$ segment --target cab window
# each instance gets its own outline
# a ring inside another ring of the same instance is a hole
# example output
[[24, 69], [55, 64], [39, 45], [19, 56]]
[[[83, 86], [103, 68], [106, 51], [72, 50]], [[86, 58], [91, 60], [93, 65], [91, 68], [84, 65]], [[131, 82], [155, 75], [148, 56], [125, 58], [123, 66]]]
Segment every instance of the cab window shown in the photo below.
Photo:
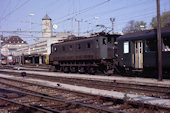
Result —
[[103, 45], [106, 45], [107, 41], [106, 42], [106, 38], [103, 38]]

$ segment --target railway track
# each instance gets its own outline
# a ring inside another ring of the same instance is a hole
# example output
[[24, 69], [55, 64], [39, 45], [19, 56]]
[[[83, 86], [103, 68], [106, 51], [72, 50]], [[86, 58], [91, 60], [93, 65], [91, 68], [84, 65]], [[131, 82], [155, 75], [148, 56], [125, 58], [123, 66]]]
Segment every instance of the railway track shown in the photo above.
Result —
[[2, 97], [0, 98], [1, 100], [10, 102], [16, 104], [28, 107], [30, 107], [32, 111], [32, 109], [35, 109], [42, 112], [53, 113], [71, 112], [76, 112], [83, 111], [81, 112], [86, 113], [87, 111], [92, 113], [94, 112], [109, 113], [107, 112], [114, 113], [124, 113], [122, 112], [117, 110], [113, 111], [114, 110], [109, 110], [102, 108], [104, 109], [95, 106], [84, 104], [76, 102], [64, 100], [63, 99], [59, 99], [51, 97], [39, 95], [31, 93], [20, 91], [13, 90], [5, 88], [0, 88], [0, 90], [9, 91], [16, 95], [21, 95], [23, 96], [9, 97], [11, 96], [6, 97]]
[[[20, 91], [20, 93], [17, 91], [12, 90], [3, 88], [0, 88], [0, 90], [4, 92], [9, 92], [2, 95], [4, 96], [0, 96], [1, 103], [0, 104], [1, 108], [0, 112], [3, 113], [52, 113], [52, 109], [50, 112], [50, 109], [46, 109], [41, 107], [29, 105], [27, 104], [21, 103], [21, 101], [19, 102], [13, 99], [25, 96], [23, 92], [22, 94]], [[16, 95], [14, 96], [16, 97], [12, 96], [12, 97], [8, 95]]]
[[[18, 99], [20, 103], [23, 99], [22, 103], [28, 103], [32, 102], [27, 106], [31, 106], [40, 108], [43, 110], [52, 110], [50, 111], [55, 112], [54, 108], [58, 108], [57, 110], [64, 113], [66, 108], [67, 110], [65, 111], [75, 112], [80, 112], [81, 110], [81, 113], [87, 112], [96, 113], [100, 112], [103, 113], [107, 112], [112, 113], [125, 113], [122, 111], [132, 112], [130, 113], [135, 113], [139, 112], [142, 113], [154, 111], [155, 113], [160, 112], [158, 113], [166, 111], [166, 109], [160, 108], [154, 106], [150, 106], [146, 104], [143, 104], [134, 102], [130, 102], [118, 99], [107, 98], [99, 96], [92, 95], [65, 90], [47, 86], [38, 84], [36, 83], [32, 83], [24, 81], [11, 79], [7, 78], [0, 78], [0, 86], [5, 88], [9, 88], [15, 90], [20, 90], [19, 92], [15, 91], [18, 93], [21, 92], [22, 95], [29, 95], [29, 94], [38, 96], [38, 102], [37, 99], [29, 101], [25, 101], [27, 100], [31, 100], [24, 97], [17, 99]], [[59, 100], [59, 104], [56, 104], [56, 102], [54, 102], [55, 104], [54, 105], [48, 104], [53, 102], [50, 101], [54, 101]], [[50, 99], [55, 99], [53, 100], [48, 101], [45, 99]], [[60, 105], [61, 104], [63, 109], [60, 109], [59, 105]], [[64, 101], [64, 105], [62, 104], [60, 103]], [[40, 100], [43, 100], [43, 105]], [[44, 103], [44, 99], [45, 101], [47, 103]], [[69, 107], [67, 106], [72, 106], [74, 107]], [[32, 97], [30, 98], [34, 98], [36, 97]], [[50, 106], [53, 108], [48, 107]], [[35, 104], [33, 104], [31, 103], [35, 103]], [[36, 104], [36, 103], [40, 103], [38, 104]]]
[[[15, 86], [8, 83], [0, 83], [2, 85], [14, 88], [15, 89], [4, 88], [0, 88], [0, 91], [5, 92], [3, 91], [8, 92], [8, 95], [7, 93], [0, 96], [0, 99], [9, 103], [13, 103], [14, 104], [13, 106], [15, 107], [17, 106], [14, 106], [16, 103], [18, 108], [19, 105], [22, 106], [27, 107], [28, 110], [28, 107], [30, 111], [35, 110], [42, 112], [57, 113], [68, 113], [66, 112], [75, 113], [99, 113], [97, 112], [106, 113], [127, 113], [122, 111], [113, 109], [109, 109], [102, 107], [90, 104], [87, 104], [70, 100], [69, 100], [62, 98], [57, 98], [55, 94], [54, 96], [54, 93], [49, 95], [49, 92], [48, 94], [42, 93], [37, 91], [19, 87], [20, 86]], [[76, 98], [74, 97], [70, 96], [66, 98]], [[17, 91], [19, 90], [26, 90], [24, 91]], [[10, 94], [9, 93], [13, 93], [12, 95]], [[65, 96], [67, 95], [68, 96], [66, 93]], [[20, 110], [21, 108], [21, 107], [19, 108]], [[11, 96], [14, 95], [16, 96]], [[23, 85], [23, 82], [22, 83]], [[40, 89], [40, 86], [39, 87]], [[41, 89], [42, 91], [42, 88]]]
[[0, 68], [3, 69], [7, 69], [20, 70], [27, 70], [32, 71], [30, 70], [37, 71], [42, 71], [46, 72], [49, 71], [49, 65], [30, 65], [32, 66], [26, 65], [0, 65]]
[[[35, 78], [45, 80], [56, 82], [64, 83], [69, 84], [80, 86], [84, 86], [92, 88], [108, 90], [113, 90], [115, 91], [128, 93], [132, 94], [136, 94], [148, 96], [153, 97], [161, 98], [170, 99], [170, 87], [166, 86], [157, 86], [153, 85], [139, 84], [126, 82], [114, 81], [107, 81], [91, 80], [75, 78], [71, 78], [61, 77], [55, 76], [57, 77], [50, 76], [46, 76], [31, 74], [27, 74], [27, 77]], [[20, 76], [20, 73], [3, 72], [3, 73], [7, 73], [17, 75], [15, 76]]]
[[[90, 80], [80, 79], [74, 78], [70, 78], [59, 77], [55, 78], [51, 78], [54, 80], [58, 82], [60, 82], [68, 84], [84, 86], [93, 88], [109, 90], [112, 90], [120, 92], [125, 92], [133, 94], [137, 94], [149, 96], [154, 97], [161, 98], [170, 99], [170, 87], [160, 86], [150, 85], [142, 84], [128, 83], [116, 81], [109, 82], [108, 80], [108, 82], [104, 81]], [[41, 79], [44, 77], [40, 77]], [[44, 79], [46, 78], [47, 80], [46, 76]]]

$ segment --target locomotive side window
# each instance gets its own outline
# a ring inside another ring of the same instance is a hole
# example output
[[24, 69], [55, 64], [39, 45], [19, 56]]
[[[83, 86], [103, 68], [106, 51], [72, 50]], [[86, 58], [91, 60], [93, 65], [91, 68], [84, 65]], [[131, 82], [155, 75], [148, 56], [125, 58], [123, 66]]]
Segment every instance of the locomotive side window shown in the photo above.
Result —
[[73, 48], [71, 44], [69, 47], [69, 48], [72, 52], [72, 48]]
[[64, 46], [62, 47], [63, 51], [65, 51], [65, 47]]
[[57, 52], [57, 47], [54, 47], [54, 52]]
[[87, 48], [91, 48], [91, 47], [90, 43], [87, 43]]
[[106, 43], [106, 38], [103, 38], [103, 45], [106, 45], [107, 41]]
[[97, 39], [96, 42], [96, 48], [99, 48], [99, 43]]
[[111, 43], [112, 42], [112, 38], [110, 37], [108, 37], [108, 43]]
[[79, 43], [78, 45], [78, 49], [81, 49], [81, 45]]
[[127, 41], [125, 42], [124, 43], [124, 53], [129, 53], [129, 42]]
[[157, 51], [157, 41], [153, 39], [148, 39], [150, 40], [146, 40], [145, 43], [145, 52], [150, 52]]

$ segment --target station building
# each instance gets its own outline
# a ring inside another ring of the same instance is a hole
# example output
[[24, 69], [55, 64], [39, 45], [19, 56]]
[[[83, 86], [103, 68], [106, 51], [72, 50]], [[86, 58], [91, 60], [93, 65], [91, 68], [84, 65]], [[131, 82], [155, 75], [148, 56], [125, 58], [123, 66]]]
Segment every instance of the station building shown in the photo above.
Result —
[[51, 52], [51, 44], [53, 43], [57, 43], [61, 42], [68, 37], [68, 33], [67, 32], [57, 33], [56, 36], [53, 36], [52, 27], [51, 18], [46, 14], [44, 18], [42, 20], [42, 38], [34, 43], [33, 44], [29, 44], [23, 47], [20, 47], [16, 50], [15, 55], [17, 58], [18, 63], [23, 64], [29, 63], [32, 64], [48, 64], [49, 62], [49, 56]]

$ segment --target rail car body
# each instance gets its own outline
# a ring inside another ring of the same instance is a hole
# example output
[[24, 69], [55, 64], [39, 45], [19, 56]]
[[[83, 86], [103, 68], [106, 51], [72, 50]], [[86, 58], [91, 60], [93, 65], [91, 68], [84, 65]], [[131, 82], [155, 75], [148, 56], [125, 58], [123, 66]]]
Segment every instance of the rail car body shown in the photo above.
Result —
[[1, 63], [2, 65], [6, 65], [7, 63], [7, 58], [5, 56], [3, 59], [2, 57]]
[[[143, 31], [141, 32], [124, 35], [119, 37], [118, 40], [118, 53], [119, 57], [118, 58], [119, 66], [124, 68], [126, 71], [135, 70], [140, 70], [145, 72], [149, 72], [150, 71], [152, 73], [157, 70], [158, 64], [157, 55], [158, 57], [157, 48], [157, 31], [155, 30], [146, 30], [148, 31]], [[162, 72], [170, 72], [170, 48], [169, 50], [170, 44], [170, 28], [165, 28], [161, 30], [162, 34], [162, 67], [164, 71]]]
[[11, 65], [15, 65], [16, 63], [16, 57], [11, 55], [8, 56], [3, 58], [1, 62], [2, 65], [7, 65], [7, 64]]
[[76, 72], [78, 71], [83, 73], [86, 72], [91, 73], [95, 73], [96, 69], [102, 70], [106, 70], [105, 67], [107, 67], [111, 66], [112, 63], [113, 65], [113, 59], [115, 59], [115, 55], [116, 49], [115, 43], [118, 36], [119, 38], [119, 35], [110, 35], [102, 34], [104, 35], [100, 35], [92, 37], [75, 40], [73, 40], [61, 43], [52, 44], [51, 46], [52, 50], [50, 56], [50, 64], [54, 66], [56, 70], [61, 70], [65, 72], [71, 71], [72, 72]]
[[16, 63], [16, 57], [11, 55], [7, 57], [7, 63], [11, 65], [15, 65]]

